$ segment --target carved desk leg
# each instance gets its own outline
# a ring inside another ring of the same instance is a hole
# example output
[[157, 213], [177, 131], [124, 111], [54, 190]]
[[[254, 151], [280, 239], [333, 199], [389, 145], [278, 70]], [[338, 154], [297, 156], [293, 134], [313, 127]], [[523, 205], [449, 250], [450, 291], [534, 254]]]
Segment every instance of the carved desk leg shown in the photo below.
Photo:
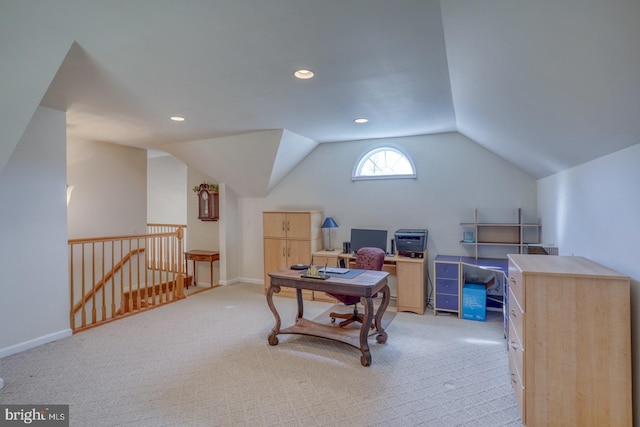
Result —
[[268, 341], [270, 345], [274, 346], [278, 344], [279, 342], [277, 335], [279, 333], [281, 325], [281, 320], [279, 315], [273, 303], [273, 293], [279, 293], [281, 289], [280, 286], [275, 285], [271, 284], [268, 290], [266, 297], [268, 305], [270, 309], [274, 315], [276, 321], [275, 325], [268, 336]]
[[364, 366], [369, 366], [371, 363], [371, 355], [368, 343], [368, 337], [370, 326], [373, 320], [373, 301], [371, 297], [361, 297], [360, 303], [364, 306], [365, 310], [362, 325], [360, 331], [360, 349], [362, 354], [361, 357], [361, 364]]
[[383, 298], [381, 304], [378, 309], [375, 318], [375, 326], [379, 334], [376, 337], [376, 341], [381, 344], [386, 343], [387, 339], [387, 334], [382, 325], [382, 318], [389, 304], [390, 300], [390, 290], [387, 284], [381, 291], [383, 294]]
[[299, 319], [303, 317], [303, 301], [302, 290], [299, 288], [297, 288], [296, 291], [297, 302], [298, 308], [297, 319]]

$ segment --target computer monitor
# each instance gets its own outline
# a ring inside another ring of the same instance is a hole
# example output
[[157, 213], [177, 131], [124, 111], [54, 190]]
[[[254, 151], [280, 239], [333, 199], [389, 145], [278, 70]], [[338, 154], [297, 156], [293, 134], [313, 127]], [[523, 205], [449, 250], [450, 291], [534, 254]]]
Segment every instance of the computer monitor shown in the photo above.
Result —
[[377, 247], [387, 252], [387, 230], [356, 229], [351, 228], [350, 246], [350, 250], [355, 253], [362, 247]]

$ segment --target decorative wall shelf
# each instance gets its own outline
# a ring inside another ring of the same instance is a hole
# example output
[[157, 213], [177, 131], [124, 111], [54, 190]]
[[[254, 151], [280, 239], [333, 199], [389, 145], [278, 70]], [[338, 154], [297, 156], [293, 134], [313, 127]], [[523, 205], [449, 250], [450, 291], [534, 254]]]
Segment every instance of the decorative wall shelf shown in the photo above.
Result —
[[522, 209], [517, 209], [517, 222], [513, 223], [486, 223], [478, 221], [478, 209], [475, 209], [473, 222], [464, 222], [459, 224], [463, 229], [463, 239], [460, 244], [473, 247], [475, 259], [478, 259], [478, 251], [481, 246], [503, 246], [507, 247], [511, 246], [517, 248], [517, 253], [525, 253], [524, 249], [530, 244], [538, 244], [540, 237], [540, 223], [527, 223], [523, 222], [522, 213]]

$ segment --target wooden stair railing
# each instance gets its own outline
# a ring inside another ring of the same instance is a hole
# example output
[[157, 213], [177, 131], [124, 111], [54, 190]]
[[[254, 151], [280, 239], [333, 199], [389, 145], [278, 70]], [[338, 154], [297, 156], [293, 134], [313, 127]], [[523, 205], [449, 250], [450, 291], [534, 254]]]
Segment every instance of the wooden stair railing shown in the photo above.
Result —
[[[162, 269], [176, 269], [177, 266], [168, 264], [168, 259], [158, 258], [158, 254], [162, 254], [166, 257], [172, 254], [167, 253], [162, 250], [158, 251], [160, 243], [159, 243], [149, 248], [147, 255], [148, 268], [157, 270]], [[186, 230], [187, 224], [154, 223], [147, 223], [147, 234], [153, 234], [173, 232], [182, 227], [183, 231], [182, 249], [183, 253], [186, 252], [187, 248]]]
[[171, 231], [138, 235], [77, 239], [69, 239], [70, 281], [70, 326], [74, 332], [113, 320], [119, 317], [184, 298], [184, 263], [183, 240], [184, 232], [181, 226]]
[[137, 289], [133, 289], [125, 292], [122, 299], [118, 314], [125, 314], [144, 308], [150, 307], [161, 304], [157, 301], [161, 296], [165, 296], [171, 293], [174, 289], [177, 281], [173, 280], [172, 281], [159, 283], [149, 286]]
[[82, 307], [85, 304], [99, 291], [103, 288], [105, 283], [109, 280], [123, 267], [125, 263], [129, 261], [132, 256], [145, 251], [145, 248], [140, 248], [129, 252], [95, 285], [92, 288], [85, 296], [82, 300], [75, 305], [72, 310], [72, 314], [77, 313]]

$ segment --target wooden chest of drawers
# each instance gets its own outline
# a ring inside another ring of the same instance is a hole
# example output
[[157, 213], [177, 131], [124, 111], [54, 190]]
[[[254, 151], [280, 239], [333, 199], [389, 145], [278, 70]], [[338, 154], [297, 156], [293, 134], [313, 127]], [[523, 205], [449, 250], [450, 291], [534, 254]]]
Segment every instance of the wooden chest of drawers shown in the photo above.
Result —
[[509, 335], [508, 342], [510, 375], [524, 425], [533, 426], [565, 425], [569, 426], [632, 426], [630, 315], [630, 278], [582, 257], [531, 255], [509, 255]]

